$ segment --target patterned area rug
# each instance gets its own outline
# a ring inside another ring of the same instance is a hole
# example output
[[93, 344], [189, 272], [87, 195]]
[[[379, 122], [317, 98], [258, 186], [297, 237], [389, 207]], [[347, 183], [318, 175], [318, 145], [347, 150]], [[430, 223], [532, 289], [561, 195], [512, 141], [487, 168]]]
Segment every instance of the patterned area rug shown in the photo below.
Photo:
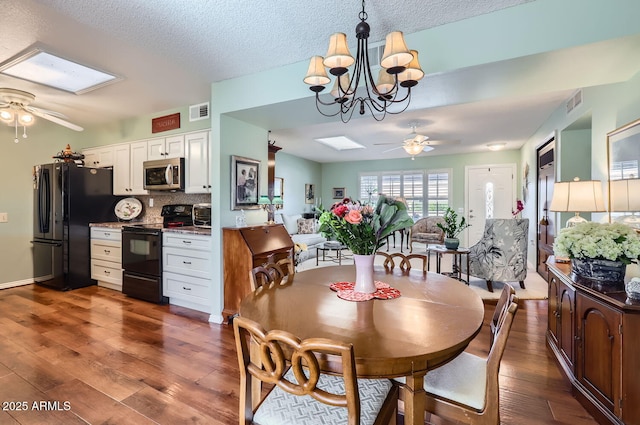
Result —
[[[539, 275], [533, 266], [529, 265], [527, 276], [525, 283], [525, 289], [521, 289], [518, 282], [507, 282], [515, 288], [518, 299], [524, 300], [547, 299], [548, 294], [546, 281]], [[493, 282], [493, 292], [487, 291], [486, 281], [470, 276], [470, 287], [479, 294], [483, 300], [497, 300], [503, 287], [504, 282]], [[298, 265], [297, 270], [300, 271], [307, 270], [318, 267], [325, 267], [338, 265], [337, 258], [333, 257], [326, 257], [325, 261], [319, 260], [317, 267], [315, 257], [305, 261]], [[443, 271], [451, 271], [451, 255], [444, 255], [441, 266]], [[342, 254], [342, 264], [353, 264], [352, 257], [350, 251], [346, 250]], [[414, 244], [414, 253], [423, 253], [426, 251], [417, 244]], [[399, 244], [395, 247], [391, 246], [388, 252], [400, 252]], [[435, 257], [431, 257], [431, 271], [435, 271]], [[374, 262], [382, 266], [383, 258], [379, 256]], [[420, 268], [421, 264], [412, 262], [412, 266]], [[404, 254], [408, 254], [408, 248], [403, 248]], [[382, 247], [382, 251], [387, 252], [385, 247]], [[465, 280], [467, 275], [462, 275]]]

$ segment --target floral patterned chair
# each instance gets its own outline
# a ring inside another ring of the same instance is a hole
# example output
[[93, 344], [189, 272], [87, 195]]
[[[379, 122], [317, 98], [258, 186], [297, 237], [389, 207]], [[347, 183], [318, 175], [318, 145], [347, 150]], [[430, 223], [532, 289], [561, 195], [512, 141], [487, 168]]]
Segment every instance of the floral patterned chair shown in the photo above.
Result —
[[[493, 292], [492, 281], [509, 282], [518, 281], [521, 288], [525, 288], [524, 283], [527, 273], [527, 244], [529, 219], [486, 219], [484, 234], [479, 242], [469, 248], [469, 274], [476, 277], [486, 280], [488, 291]], [[463, 261], [462, 268], [466, 273], [466, 265]]]
[[444, 244], [444, 232], [437, 225], [438, 222], [444, 224], [444, 219], [441, 217], [426, 217], [420, 219], [411, 227], [409, 236], [410, 244], [410, 253], [412, 253], [413, 245], [414, 242], [418, 242], [426, 244]]

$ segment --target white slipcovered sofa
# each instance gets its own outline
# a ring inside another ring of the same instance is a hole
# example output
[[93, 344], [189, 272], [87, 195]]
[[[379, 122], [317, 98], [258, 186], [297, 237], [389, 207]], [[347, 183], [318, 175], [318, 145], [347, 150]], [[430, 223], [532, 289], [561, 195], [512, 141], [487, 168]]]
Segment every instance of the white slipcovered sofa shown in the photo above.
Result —
[[303, 256], [306, 259], [315, 257], [317, 252], [316, 248], [327, 240], [321, 233], [317, 232], [318, 224], [316, 219], [304, 219], [301, 214], [290, 215], [280, 214], [276, 214], [275, 221], [283, 224], [287, 231], [290, 235], [294, 243], [299, 244], [305, 244], [307, 247], [307, 253]]

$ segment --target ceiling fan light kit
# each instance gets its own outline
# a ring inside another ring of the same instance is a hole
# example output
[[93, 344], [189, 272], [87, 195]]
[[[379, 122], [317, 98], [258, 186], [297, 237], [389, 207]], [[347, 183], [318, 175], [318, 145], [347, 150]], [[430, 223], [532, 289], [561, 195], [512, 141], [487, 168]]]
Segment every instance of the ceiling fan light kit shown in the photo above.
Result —
[[0, 88], [0, 119], [8, 125], [15, 127], [15, 143], [19, 143], [18, 134], [18, 126], [23, 126], [23, 138], [27, 138], [26, 127], [32, 125], [35, 121], [34, 115], [71, 129], [77, 131], [82, 131], [83, 128], [64, 120], [65, 116], [59, 113], [35, 107], [30, 105], [35, 99], [35, 95], [24, 91], [7, 88]]
[[[338, 115], [344, 123], [348, 122], [357, 108], [362, 116], [367, 108], [376, 121], [381, 121], [388, 114], [397, 114], [406, 110], [410, 102], [411, 90], [424, 75], [418, 60], [418, 52], [407, 48], [402, 32], [395, 31], [388, 34], [381, 62], [381, 68], [376, 82], [373, 77], [368, 55], [368, 42], [370, 27], [366, 22], [365, 2], [363, 1], [359, 17], [361, 21], [356, 27], [357, 50], [355, 59], [350, 53], [345, 33], [335, 33], [330, 37], [328, 50], [326, 56], [312, 56], [307, 73], [303, 81], [310, 86], [310, 90], [316, 93], [316, 107], [322, 115], [330, 117]], [[331, 81], [324, 67], [329, 69], [330, 74], [337, 78], [331, 91], [333, 100], [326, 102], [320, 99], [320, 94]], [[362, 82], [367, 95], [360, 96], [357, 92]], [[323, 111], [324, 107], [333, 107], [337, 105], [337, 110], [330, 112]], [[349, 68], [353, 64], [352, 80], [349, 76]], [[398, 105], [399, 110], [388, 110], [394, 105]], [[400, 95], [401, 90], [405, 95]]]

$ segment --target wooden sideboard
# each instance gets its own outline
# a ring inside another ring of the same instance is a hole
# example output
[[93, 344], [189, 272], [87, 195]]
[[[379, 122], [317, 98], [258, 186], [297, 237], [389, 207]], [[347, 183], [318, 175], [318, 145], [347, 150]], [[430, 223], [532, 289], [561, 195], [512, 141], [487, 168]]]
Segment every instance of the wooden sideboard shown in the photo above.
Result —
[[549, 290], [547, 344], [572, 386], [574, 395], [600, 424], [640, 424], [640, 328], [640, 303], [627, 300], [623, 284], [615, 286], [603, 286], [593, 281], [582, 279], [571, 273], [570, 264], [556, 263], [552, 255], [547, 262], [549, 272], [548, 285]]
[[245, 296], [251, 292], [250, 277], [250, 271], [255, 267], [268, 262], [274, 262], [287, 257], [292, 258], [294, 244], [289, 234], [282, 224], [269, 225], [265, 224], [259, 226], [235, 227], [223, 227], [224, 307], [223, 316], [226, 320], [237, 313], [240, 302]]

